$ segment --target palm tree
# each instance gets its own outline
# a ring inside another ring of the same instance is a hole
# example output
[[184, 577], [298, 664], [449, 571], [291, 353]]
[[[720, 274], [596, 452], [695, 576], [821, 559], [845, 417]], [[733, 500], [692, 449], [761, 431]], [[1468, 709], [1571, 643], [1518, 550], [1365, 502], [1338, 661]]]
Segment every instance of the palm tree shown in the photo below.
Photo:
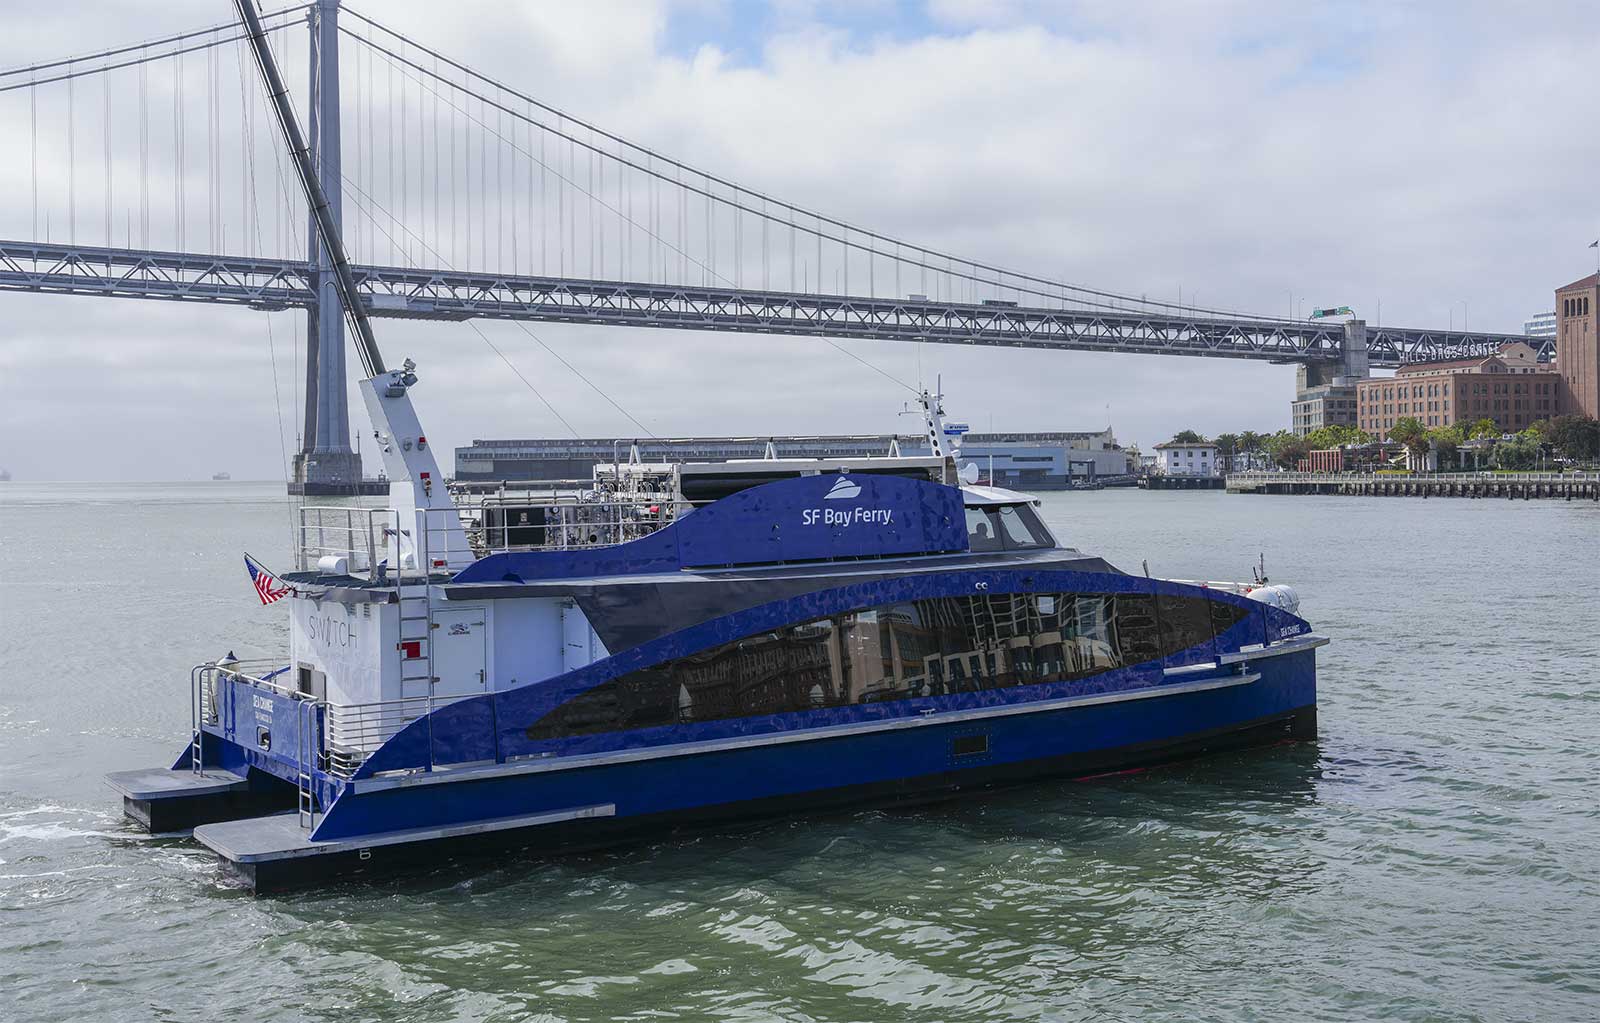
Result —
[[1261, 434], [1254, 431], [1246, 430], [1240, 432], [1238, 436], [1239, 449], [1248, 456], [1257, 456], [1263, 449], [1266, 438]]
[[1218, 449], [1218, 458], [1225, 471], [1231, 471], [1233, 467], [1233, 457], [1239, 451], [1240, 441], [1239, 435], [1231, 433], [1218, 434], [1214, 442]]
[[1389, 431], [1389, 439], [1404, 445], [1414, 457], [1413, 462], [1425, 454], [1429, 447], [1428, 429], [1417, 418], [1408, 416], [1399, 419]]

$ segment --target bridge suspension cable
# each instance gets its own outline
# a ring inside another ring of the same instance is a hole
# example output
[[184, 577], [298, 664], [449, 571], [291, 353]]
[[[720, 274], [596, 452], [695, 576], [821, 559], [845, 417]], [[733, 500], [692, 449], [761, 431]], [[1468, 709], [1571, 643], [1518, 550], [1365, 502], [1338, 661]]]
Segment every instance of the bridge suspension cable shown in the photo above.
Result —
[[[921, 246], [776, 197], [623, 138], [476, 71], [349, 8], [328, 7], [349, 14], [340, 96], [343, 188], [355, 197], [344, 232], [363, 297], [376, 315], [559, 321], [815, 336], [827, 341], [866, 338], [1150, 352], [1297, 361], [1343, 359], [1343, 324], [1246, 315], [1054, 281]], [[0, 240], [0, 258], [0, 288], [238, 303], [274, 308], [315, 303], [305, 202], [285, 182], [282, 154], [261, 125], [260, 90], [225, 87], [229, 49], [241, 60], [243, 37], [233, 25], [220, 25], [0, 72], [0, 120], [28, 138], [28, 198], [0, 208]], [[1372, 365], [1477, 353], [1503, 336], [1390, 328], [1368, 335]], [[311, 4], [274, 10], [263, 26], [288, 83], [319, 82], [313, 48], [288, 44], [284, 33]], [[79, 79], [104, 76], [88, 93]]]
[[[1070, 292], [1075, 305], [1099, 308], [1181, 310], [1184, 315], [1208, 314], [1283, 323], [1282, 318], [1165, 301], [1075, 285], [956, 256], [850, 224], [844, 220], [798, 206], [659, 153], [563, 111], [477, 71], [351, 8], [346, 9], [353, 17], [423, 55], [495, 90], [494, 99], [346, 26], [341, 31], [413, 71], [590, 152], [736, 212], [757, 217], [765, 230], [775, 224], [816, 237], [819, 247], [823, 241], [866, 254], [869, 289], [875, 289], [876, 260], [887, 259], [899, 268], [910, 267], [1002, 291], [1035, 296], [1049, 301], [1064, 302]], [[556, 127], [509, 107], [501, 96], [510, 96], [559, 119]], [[639, 155], [633, 160], [600, 147], [597, 137]], [[587, 140], [560, 126], [567, 123], [590, 134]], [[732, 198], [713, 193], [713, 185], [731, 191]], [[792, 223], [795, 216], [812, 221], [815, 227]], [[701, 180], [701, 185], [681, 181], [684, 173]], [[771, 257], [770, 245], [762, 244], [764, 262]], [[742, 236], [736, 229], [735, 244], [742, 247]], [[770, 275], [770, 266], [763, 265], [763, 279]], [[674, 177], [657, 168], [658, 163], [674, 173]]]
[[[211, 49], [248, 38], [236, 25], [228, 24], [200, 30], [195, 30], [137, 44], [123, 46], [93, 54], [0, 70], [0, 80], [21, 75], [31, 75], [27, 80], [0, 84], [0, 92], [26, 89], [169, 59], [181, 54]], [[154, 48], [203, 36], [210, 36], [201, 42], [151, 53]], [[140, 56], [115, 63], [99, 63], [108, 57], [139, 51]], [[290, 14], [304, 10], [308, 5], [300, 5], [262, 16], [268, 18]], [[39, 71], [57, 67], [76, 69], [43, 78], [36, 77]], [[294, 21], [283, 21], [263, 28], [271, 33], [293, 25]]]

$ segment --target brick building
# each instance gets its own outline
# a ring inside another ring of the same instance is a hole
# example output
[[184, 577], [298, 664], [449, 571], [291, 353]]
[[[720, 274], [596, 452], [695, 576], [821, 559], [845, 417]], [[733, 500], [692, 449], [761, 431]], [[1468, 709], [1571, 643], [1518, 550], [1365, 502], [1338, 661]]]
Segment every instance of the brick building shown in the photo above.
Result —
[[1556, 292], [1556, 348], [1558, 371], [1565, 386], [1566, 410], [1600, 419], [1600, 335], [1595, 320], [1600, 311], [1600, 272], [1567, 285]]
[[1298, 470], [1303, 472], [1332, 473], [1343, 472], [1345, 467], [1343, 450], [1339, 448], [1321, 449], [1309, 451], [1307, 457], [1299, 459], [1297, 465]]
[[1428, 428], [1445, 427], [1486, 418], [1494, 420], [1504, 432], [1522, 431], [1537, 420], [1550, 418], [1562, 411], [1562, 380], [1550, 365], [1538, 363], [1536, 349], [1522, 342], [1508, 342], [1494, 355], [1474, 359], [1416, 363], [1399, 368], [1394, 377], [1361, 380], [1357, 385], [1357, 427], [1379, 440], [1388, 440], [1388, 432], [1401, 418], [1415, 418]]

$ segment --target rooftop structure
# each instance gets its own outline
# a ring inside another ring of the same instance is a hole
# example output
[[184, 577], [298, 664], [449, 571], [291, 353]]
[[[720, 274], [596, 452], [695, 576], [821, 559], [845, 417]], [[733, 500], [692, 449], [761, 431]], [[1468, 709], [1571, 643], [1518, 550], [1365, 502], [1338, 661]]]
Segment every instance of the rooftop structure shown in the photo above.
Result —
[[[927, 440], [920, 434], [774, 436], [710, 436], [641, 440], [609, 438], [480, 439], [456, 450], [455, 478], [459, 481], [589, 479], [595, 465], [626, 459], [636, 450], [638, 459], [647, 462], [717, 462], [752, 459], [827, 459], [929, 454]], [[967, 433], [961, 451], [963, 460], [976, 463], [983, 474], [991, 474], [996, 484], [1027, 489], [1055, 489], [1071, 485], [1077, 479], [1131, 474], [1126, 455], [1109, 427], [1104, 430]]]
[[1501, 372], [1518, 373], [1549, 372], [1549, 365], [1539, 362], [1537, 349], [1525, 342], [1507, 342], [1495, 353], [1488, 356], [1460, 359], [1419, 361], [1400, 367], [1396, 372], [1396, 376], [1430, 375], [1441, 372], [1472, 372], [1479, 371], [1495, 362], [1504, 367]]
[[1355, 382], [1351, 381], [1317, 386], [1298, 391], [1295, 399], [1291, 404], [1291, 421], [1293, 432], [1298, 436], [1305, 436], [1324, 427], [1334, 425], [1355, 426], [1357, 417], [1357, 398]]
[[1561, 382], [1551, 365], [1538, 361], [1536, 348], [1517, 341], [1503, 345], [1498, 353], [1483, 358], [1420, 363], [1402, 367], [1393, 378], [1363, 380], [1358, 383], [1358, 427], [1380, 440], [1387, 440], [1390, 431], [1400, 419], [1414, 418], [1430, 429], [1488, 418], [1505, 431], [1521, 431], [1536, 421], [1559, 413], [1561, 406]]
[[1556, 314], [1552, 311], [1535, 314], [1524, 322], [1524, 334], [1530, 337], [1543, 338], [1553, 338], [1557, 336], [1557, 329]]

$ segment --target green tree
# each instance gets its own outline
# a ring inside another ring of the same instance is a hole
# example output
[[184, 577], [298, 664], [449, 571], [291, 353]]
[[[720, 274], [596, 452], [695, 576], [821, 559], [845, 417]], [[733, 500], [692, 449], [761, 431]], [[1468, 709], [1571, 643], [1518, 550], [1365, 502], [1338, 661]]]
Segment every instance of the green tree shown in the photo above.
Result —
[[1173, 437], [1171, 442], [1177, 444], [1203, 444], [1208, 442], [1204, 436], [1193, 430], [1187, 429], [1177, 432]]
[[1370, 435], [1352, 426], [1333, 424], [1314, 430], [1304, 438], [1311, 450], [1327, 449], [1370, 443]]
[[1238, 433], [1238, 448], [1241, 453], [1254, 458], [1260, 457], [1265, 451], [1266, 436], [1255, 431], [1245, 430]]
[[1587, 461], [1600, 458], [1600, 421], [1582, 414], [1570, 414], [1556, 417], [1546, 423], [1546, 429], [1542, 431], [1545, 441], [1564, 457], [1578, 461]]
[[1436, 428], [1428, 431], [1427, 438], [1437, 453], [1439, 464], [1442, 468], [1447, 462], [1459, 468], [1459, 447], [1465, 440], [1465, 429], [1460, 425]]
[[1501, 436], [1502, 432], [1497, 423], [1492, 418], [1481, 418], [1466, 427], [1466, 438], [1472, 440], [1487, 439], [1495, 439]]
[[1295, 469], [1300, 459], [1306, 457], [1311, 449], [1304, 439], [1295, 435], [1289, 431], [1280, 431], [1266, 440], [1265, 448], [1278, 466], [1285, 469]]
[[1240, 452], [1240, 436], [1232, 433], [1222, 433], [1217, 436], [1214, 442], [1218, 446], [1219, 460], [1226, 469], [1231, 470], [1234, 455]]
[[1428, 446], [1428, 430], [1417, 418], [1408, 416], [1400, 418], [1389, 431], [1389, 439], [1401, 444], [1416, 454], [1426, 453]]
[[1535, 467], [1539, 461], [1540, 445], [1537, 434], [1529, 430], [1497, 444], [1494, 449], [1494, 463], [1497, 468], [1509, 470], [1525, 470]]

